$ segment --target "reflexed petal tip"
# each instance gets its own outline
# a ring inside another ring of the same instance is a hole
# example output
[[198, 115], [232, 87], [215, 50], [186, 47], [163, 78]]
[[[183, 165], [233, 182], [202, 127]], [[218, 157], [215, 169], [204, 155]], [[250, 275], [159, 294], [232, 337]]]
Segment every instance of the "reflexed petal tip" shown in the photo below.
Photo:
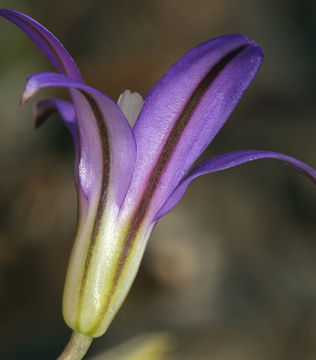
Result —
[[20, 106], [22, 106], [27, 103], [38, 90], [38, 82], [34, 78], [33, 76], [29, 76], [27, 79], [26, 83], [22, 96], [20, 100]]
[[36, 106], [35, 119], [35, 128], [37, 128], [41, 126], [46, 120], [49, 116], [53, 114], [57, 111], [55, 106], [53, 104], [49, 103], [38, 102]]
[[42, 25], [30, 17], [18, 11], [9, 9], [0, 9], [0, 15], [19, 27], [39, 48], [47, 57], [59, 72], [63, 73], [76, 80], [82, 81], [80, 73], [77, 67], [69, 53], [54, 35]]
[[316, 184], [316, 170], [302, 162], [292, 157], [282, 154], [269, 151], [247, 150], [242, 150], [217, 156], [202, 162], [192, 169], [185, 177], [175, 189], [171, 195], [156, 215], [156, 219], [158, 219], [172, 210], [178, 203], [181, 199], [190, 183], [196, 178], [202, 175], [209, 174], [231, 168], [251, 161], [263, 159], [271, 159], [279, 161], [308, 177]]
[[71, 103], [63, 100], [51, 98], [49, 99], [45, 99], [40, 101], [36, 104], [35, 121], [35, 126], [36, 128], [42, 125], [46, 120], [49, 116], [57, 112], [58, 112], [62, 119], [64, 123], [70, 132], [75, 142], [78, 143], [78, 131], [74, 108]]
[[[63, 75], [55, 73], [38, 73], [28, 77], [22, 99], [23, 104], [40, 89], [46, 87], [65, 87], [73, 91], [75, 96], [74, 107], [76, 111], [77, 122], [79, 133], [84, 134], [80, 138], [80, 144], [81, 148], [79, 164], [79, 177], [81, 186], [87, 198], [96, 200], [105, 193], [113, 195], [118, 206], [120, 206], [123, 201], [134, 170], [134, 163], [136, 155], [136, 146], [134, 136], [131, 128], [126, 118], [116, 103], [105, 95], [81, 82], [75, 80]], [[108, 193], [103, 188], [104, 186], [108, 188]], [[104, 179], [99, 175], [103, 173]]]

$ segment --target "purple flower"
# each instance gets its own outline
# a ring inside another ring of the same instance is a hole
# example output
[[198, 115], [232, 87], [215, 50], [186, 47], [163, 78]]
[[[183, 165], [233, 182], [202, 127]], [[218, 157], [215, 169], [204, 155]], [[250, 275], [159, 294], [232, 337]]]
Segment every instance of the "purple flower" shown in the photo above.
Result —
[[104, 333], [124, 300], [135, 277], [149, 236], [158, 219], [168, 213], [178, 203], [190, 182], [198, 176], [230, 168], [254, 160], [268, 158], [278, 160], [316, 181], [316, 171], [292, 157], [268, 151], [245, 150], [222, 155], [206, 160], [190, 170], [193, 164], [210, 143], [224, 124], [261, 66], [263, 55], [259, 46], [242, 35], [236, 34], [223, 36], [206, 42], [192, 49], [173, 65], [143, 99], [136, 93], [124, 92], [117, 104], [105, 95], [85, 84], [72, 58], [59, 41], [46, 29], [28, 16], [12, 10], [0, 10], [0, 14], [25, 32], [56, 67], [59, 73], [38, 73], [28, 78], [22, 100], [22, 104], [40, 89], [46, 87], [65, 87], [69, 89], [72, 103], [56, 99], [48, 99], [38, 103], [36, 121], [39, 126], [52, 112], [58, 111], [74, 140], [76, 157], [75, 162], [75, 179], [79, 201], [79, 212], [77, 233], [66, 278], [63, 303], [63, 311], [66, 322], [75, 332], [95, 337]]

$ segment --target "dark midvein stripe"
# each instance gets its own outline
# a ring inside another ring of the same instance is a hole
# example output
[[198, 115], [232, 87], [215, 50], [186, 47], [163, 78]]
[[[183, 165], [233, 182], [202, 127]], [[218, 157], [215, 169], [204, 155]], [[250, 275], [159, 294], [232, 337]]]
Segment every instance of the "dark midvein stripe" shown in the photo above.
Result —
[[[102, 180], [99, 199], [96, 216], [94, 221], [93, 228], [87, 253], [84, 267], [84, 271], [82, 276], [79, 293], [79, 304], [77, 314], [79, 316], [82, 304], [83, 298], [83, 291], [86, 283], [89, 266], [93, 252], [94, 247], [96, 242], [96, 238], [100, 229], [101, 221], [105, 206], [107, 198], [108, 193], [109, 179], [110, 171], [109, 173], [110, 160], [109, 143], [105, 123], [102, 112], [93, 97], [88, 93], [84, 91], [78, 90], [83, 94], [87, 100], [94, 114], [99, 131], [100, 139], [102, 146], [102, 154], [103, 158], [102, 167], [102, 175], [101, 173]], [[99, 176], [99, 174], [95, 175]]]
[[131, 227], [132, 233], [136, 232], [144, 217], [154, 193], [156, 191], [158, 184], [169, 161], [176, 147], [185, 128], [189, 122], [197, 106], [200, 102], [207, 89], [208, 89], [216, 78], [229, 62], [235, 58], [241, 51], [245, 49], [247, 45], [244, 45], [229, 53], [225, 56], [208, 72], [194, 91], [171, 131], [167, 139], [164, 147], [150, 176], [143, 194], [134, 216]]
[[10, 14], [11, 16], [15, 16], [16, 17], [22, 22], [26, 25], [34, 30], [43, 40], [54, 54], [62, 69], [64, 73], [64, 74], [69, 75], [69, 74], [64, 65], [63, 62], [59, 56], [55, 49], [51, 44], [49, 40], [39, 31], [30, 23], [25, 20], [21, 17], [19, 15], [15, 14], [14, 15]]
[[247, 45], [243, 45], [223, 57], [205, 76], [194, 91], [171, 131], [167, 139], [164, 147], [150, 176], [142, 197], [135, 211], [125, 240], [122, 247], [123, 247], [118, 263], [113, 281], [112, 287], [102, 311], [101, 315], [91, 331], [97, 329], [101, 322], [104, 314], [107, 310], [112, 300], [114, 294], [121, 274], [127, 258], [138, 230], [144, 218], [155, 191], [166, 167], [179, 140], [183, 131], [189, 122], [196, 108], [206, 91], [210, 86], [226, 65], [247, 47]]
[[[100, 140], [102, 144], [103, 164], [102, 183], [100, 193], [100, 197], [98, 205], [97, 212], [93, 228], [89, 246], [85, 262], [84, 271], [81, 282], [79, 293], [79, 300], [77, 314], [79, 314], [82, 303], [83, 290], [86, 282], [89, 265], [91, 260], [92, 254], [96, 239], [99, 230], [107, 196], [107, 190], [109, 182], [109, 171], [104, 171], [104, 167], [108, 167], [110, 162], [107, 133], [103, 119], [103, 116], [97, 104], [91, 95], [83, 91], [80, 91], [86, 98], [94, 114], [100, 134], [104, 135]], [[52, 52], [65, 75], [70, 75], [58, 53], [54, 47], [50, 42], [33, 24], [26, 21], [21, 17], [15, 14], [18, 19], [37, 33], [46, 44]], [[81, 142], [79, 136], [79, 152], [81, 148]], [[79, 220], [80, 208], [77, 216]], [[50, 108], [48, 112], [52, 112]], [[47, 114], [41, 114], [45, 116]]]
[[237, 56], [247, 45], [244, 45], [229, 53], [224, 57], [208, 72], [194, 91], [171, 131], [167, 139], [164, 147], [150, 176], [142, 197], [138, 206], [135, 212], [134, 218], [131, 225], [132, 233], [136, 232], [144, 217], [154, 193], [156, 191], [158, 184], [169, 161], [176, 147], [185, 128], [189, 122], [196, 108], [206, 91], [211, 85], [216, 78], [229, 62]]
[[[99, 202], [95, 219], [85, 262], [84, 271], [81, 281], [79, 293], [79, 304], [77, 310], [77, 315], [79, 316], [83, 298], [83, 291], [87, 278], [88, 271], [97, 235], [98, 234], [107, 197], [109, 181], [109, 171], [105, 171], [105, 169], [109, 169], [110, 161], [109, 145], [106, 128], [102, 112], [93, 97], [87, 92], [79, 90], [86, 98], [94, 114], [99, 131], [100, 139], [102, 146], [103, 163], [102, 166], [102, 179]], [[47, 38], [32, 24], [26, 21], [21, 17], [15, 14], [18, 19], [37, 33], [51, 50], [62, 69], [65, 75], [69, 75], [69, 74], [62, 61], [58, 53]], [[36, 125], [40, 125], [41, 120], [53, 112], [53, 108], [46, 108], [46, 112], [41, 114], [39, 123]], [[80, 141], [79, 146], [80, 148]]]

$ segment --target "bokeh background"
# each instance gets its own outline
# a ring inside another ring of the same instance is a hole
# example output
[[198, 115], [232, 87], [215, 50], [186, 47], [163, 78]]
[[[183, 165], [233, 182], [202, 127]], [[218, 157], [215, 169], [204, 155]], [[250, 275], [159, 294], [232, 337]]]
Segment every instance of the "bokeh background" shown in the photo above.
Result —
[[[89, 353], [89, 357], [135, 336], [153, 331], [171, 332], [177, 340], [177, 346], [167, 359], [258, 360], [307, 360], [316, 358], [316, 188], [310, 181], [282, 165], [267, 160], [198, 179], [192, 184], [180, 204], [165, 218], [160, 221], [151, 238], [137, 279], [125, 303], [106, 335], [95, 341]], [[67, 0], [44, 1], [36, 0], [1, 0], [1, 7], [9, 7], [26, 12], [46, 26], [63, 42], [75, 59], [87, 83], [116, 99], [125, 88], [145, 94], [171, 64], [192, 47], [208, 39], [226, 33], [241, 32], [260, 43], [266, 55], [263, 67], [228, 122], [207, 151], [206, 157], [243, 148], [268, 149], [290, 154], [316, 167], [315, 121], [316, 4], [314, 0], [194, 0], [127, 1]], [[18, 104], [26, 76], [34, 72], [54, 70], [50, 64], [24, 35], [5, 20], [0, 18], [0, 316], [0, 359], [56, 359], [71, 334], [61, 316], [61, 298], [67, 262], [75, 230], [76, 196], [73, 185], [73, 151], [70, 137], [56, 115], [39, 130], [33, 131], [33, 103], [20, 108]], [[66, 92], [55, 92], [51, 90], [42, 92], [40, 97], [47, 95], [67, 96]]]

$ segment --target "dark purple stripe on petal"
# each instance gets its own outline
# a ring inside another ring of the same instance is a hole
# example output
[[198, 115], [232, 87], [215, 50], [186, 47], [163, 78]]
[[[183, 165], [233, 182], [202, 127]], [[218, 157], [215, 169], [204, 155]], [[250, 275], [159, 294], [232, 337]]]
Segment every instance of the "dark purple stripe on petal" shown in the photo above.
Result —
[[[145, 103], [134, 127], [134, 132], [137, 144], [137, 157], [135, 170], [132, 183], [127, 197], [126, 208], [131, 201], [139, 204], [135, 217], [141, 219], [145, 215], [152, 218], [166, 200], [194, 162], [209, 144], [226, 121], [234, 108], [255, 76], [262, 62], [263, 57], [260, 47], [242, 35], [235, 34], [214, 39], [198, 46], [186, 54], [175, 64], [170, 68], [145, 99]], [[134, 220], [138, 224], [140, 220]]]
[[[96, 213], [87, 254], [85, 258], [85, 268], [81, 280], [81, 289], [84, 289], [91, 259], [94, 254], [93, 250], [96, 244], [100, 223], [104, 210], [106, 201], [110, 194], [114, 210], [121, 206], [131, 181], [135, 163], [136, 151], [135, 140], [131, 128], [122, 112], [113, 101], [103, 94], [81, 83], [59, 74], [50, 73], [34, 74], [28, 79], [23, 96], [24, 103], [41, 88], [50, 86], [71, 88], [81, 98], [75, 97], [74, 106], [78, 120], [82, 122], [84, 131], [81, 135], [82, 143], [80, 163], [84, 157], [82, 173], [79, 166], [79, 177], [82, 185], [83, 181], [90, 207], [90, 215]], [[80, 295], [78, 314], [82, 305], [83, 290]]]
[[107, 135], [109, 150], [111, 154], [111, 191], [117, 206], [121, 206], [131, 181], [134, 170], [136, 151], [135, 140], [130, 125], [122, 112], [113, 100], [93, 88], [62, 75], [53, 73], [39, 73], [29, 77], [26, 84], [22, 99], [22, 104], [27, 101], [40, 89], [46, 87], [66, 87], [75, 90], [74, 106], [76, 114], [80, 139], [82, 147], [79, 170], [83, 187], [88, 200], [99, 199], [99, 192], [101, 180], [101, 170], [106, 165], [102, 157], [102, 149], [105, 145], [101, 142], [107, 141], [105, 135], [101, 133], [106, 131]]
[[[178, 118], [173, 127], [160, 155], [150, 176], [147, 181], [147, 185], [143, 192], [143, 195], [136, 210], [135, 211], [131, 226], [131, 234], [135, 233], [139, 227], [144, 217], [148, 207], [156, 190], [160, 180], [178, 142], [183, 133], [184, 130], [191, 118], [201, 99], [216, 78], [230, 61], [231, 61], [247, 47], [244, 45], [239, 47], [222, 58], [206, 75], [199, 84], [189, 99], [184, 109]], [[128, 246], [130, 241], [128, 237], [127, 240]]]
[[20, 28], [32, 40], [54, 65], [58, 71], [65, 74], [74, 79], [81, 81], [82, 79], [79, 71], [72, 58], [65, 48], [53, 34], [38, 22], [26, 15], [17, 11], [9, 9], [0, 9], [0, 16], [2, 16]]
[[135, 209], [129, 227], [121, 252], [113, 281], [111, 291], [108, 295], [107, 300], [102, 310], [99, 320], [95, 325], [91, 332], [95, 331], [101, 323], [103, 314], [105, 314], [111, 304], [112, 298], [115, 293], [120, 277], [136, 236], [138, 230], [145, 217], [147, 211], [154, 194], [158, 187], [159, 182], [178, 142], [191, 118], [201, 99], [213, 82], [225, 67], [229, 63], [248, 46], [242, 45], [227, 54], [211, 68], [203, 78], [189, 98], [183, 110], [180, 114], [171, 131], [168, 137], [161, 153], [156, 162], [152, 172], [147, 180], [145, 189], [143, 189], [142, 196]]
[[82, 276], [80, 289], [79, 300], [79, 306], [77, 312], [80, 317], [80, 307], [82, 306], [83, 296], [83, 291], [85, 287], [90, 263], [93, 254], [93, 250], [95, 246], [97, 236], [101, 225], [101, 221], [104, 211], [108, 195], [109, 182], [110, 178], [110, 152], [109, 145], [108, 132], [105, 125], [106, 121], [100, 108], [94, 98], [87, 92], [80, 90], [87, 100], [92, 110], [98, 126], [100, 139], [102, 146], [103, 165], [102, 170], [102, 174], [97, 174], [101, 179], [101, 188], [100, 195], [98, 203], [96, 215], [94, 221], [92, 232], [90, 239], [87, 253], [84, 268], [84, 272]]

